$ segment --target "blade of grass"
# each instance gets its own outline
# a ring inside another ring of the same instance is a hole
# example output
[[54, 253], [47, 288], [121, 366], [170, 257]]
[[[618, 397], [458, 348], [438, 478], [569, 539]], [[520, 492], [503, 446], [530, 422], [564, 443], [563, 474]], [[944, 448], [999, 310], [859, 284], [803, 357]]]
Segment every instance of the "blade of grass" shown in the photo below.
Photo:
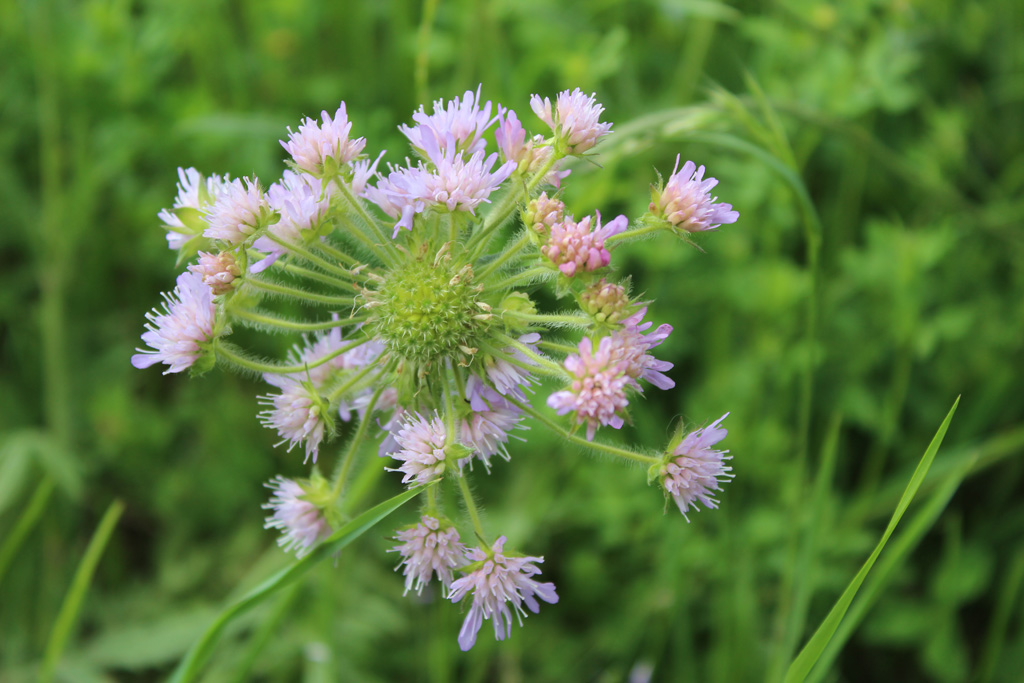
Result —
[[107, 509], [89, 543], [62, 604], [50, 635], [45, 651], [39, 677], [40, 683], [47, 683], [52, 679], [62, 652], [66, 644], [97, 565], [120, 517], [124, 510], [124, 503], [116, 499]]
[[889, 551], [880, 561], [868, 579], [809, 676], [809, 681], [820, 681], [829, 670], [845, 644], [889, 584], [890, 580], [920, 542], [926, 533], [932, 528], [963, 480], [972, 469], [973, 463], [967, 462], [943, 478], [939, 487], [901, 533], [890, 544]]
[[811, 510], [815, 511], [808, 521], [788, 584], [791, 591], [788, 613], [783, 615], [782, 645], [778, 649], [778, 656], [768, 680], [782, 680], [787, 663], [790, 659], [805, 625], [808, 608], [817, 580], [811, 573], [824, 518], [820, 511], [824, 510], [827, 503], [826, 499], [835, 471], [840, 430], [842, 425], [842, 415], [838, 412], [832, 415], [822, 450], [821, 458], [813, 488]]
[[251, 670], [257, 659], [276, 630], [291, 609], [299, 595], [302, 585], [296, 582], [292, 587], [281, 596], [272, 611], [260, 625], [258, 630], [252, 637], [244, 655], [232, 674], [232, 683], [244, 683], [244, 681], [251, 680]]
[[942, 442], [959, 402], [958, 397], [937, 432], [928, 448], [922, 457], [903, 494], [882, 537], [869, 557], [865, 562], [814, 634], [791, 664], [784, 680], [788, 683], [804, 681], [832, 638], [861, 586], [917, 492], [929, 469]]
[[3, 543], [0, 547], [0, 584], [21, 545], [41, 516], [55, 488], [54, 480], [48, 475], [37, 487], [31, 499], [12, 530], [4, 539]]
[[186, 654], [170, 679], [171, 683], [184, 683], [195, 680], [227, 625], [236, 617], [262, 602], [277, 591], [297, 580], [317, 564], [345, 547], [407, 502], [423, 491], [425, 487], [417, 487], [404, 492], [366, 511], [341, 528], [308, 554], [266, 580], [223, 611], [203, 635]]
[[1010, 619], [1015, 609], [1024, 579], [1024, 548], [1018, 550], [1007, 572], [1006, 577], [996, 602], [996, 608], [991, 620], [975, 678], [980, 683], [988, 683], [994, 679]]

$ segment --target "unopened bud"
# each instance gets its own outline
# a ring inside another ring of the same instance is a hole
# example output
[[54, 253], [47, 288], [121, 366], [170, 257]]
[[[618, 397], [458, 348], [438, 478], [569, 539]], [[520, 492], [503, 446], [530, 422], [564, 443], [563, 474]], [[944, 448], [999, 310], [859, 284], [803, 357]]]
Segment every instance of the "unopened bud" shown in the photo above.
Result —
[[544, 192], [540, 196], [530, 202], [524, 215], [524, 223], [539, 234], [544, 234], [555, 224], [563, 220], [565, 204], [556, 198], [550, 198]]
[[631, 303], [624, 287], [615, 283], [609, 283], [604, 278], [585, 289], [580, 296], [581, 306], [585, 312], [592, 316], [599, 322], [615, 323], [626, 317], [631, 307]]
[[215, 255], [207, 252], [199, 252], [199, 258], [197, 264], [188, 266], [188, 270], [202, 277], [204, 284], [209, 286], [214, 295], [222, 295], [234, 288], [233, 281], [242, 274], [233, 252], [221, 252]]

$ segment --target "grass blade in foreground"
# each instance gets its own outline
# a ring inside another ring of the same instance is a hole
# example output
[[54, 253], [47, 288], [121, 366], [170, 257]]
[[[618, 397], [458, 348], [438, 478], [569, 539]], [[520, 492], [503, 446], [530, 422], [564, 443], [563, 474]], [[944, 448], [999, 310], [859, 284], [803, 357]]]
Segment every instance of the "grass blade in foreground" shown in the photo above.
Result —
[[188, 651], [170, 679], [171, 683], [183, 683], [194, 680], [207, 660], [225, 628], [234, 618], [260, 603], [278, 590], [295, 581], [324, 559], [342, 549], [424, 490], [426, 487], [418, 487], [404, 492], [366, 511], [341, 528], [307, 555], [265, 581], [223, 611], [198, 642]]
[[96, 567], [124, 509], [124, 503], [116, 499], [107, 509], [94, 534], [76, 571], [52, 629], [45, 652], [39, 678], [42, 683], [52, 680], [58, 662], [71, 631]]
[[828, 644], [861, 586], [914, 497], [928, 472], [947, 430], [959, 402], [959, 396], [937, 432], [914, 472], [882, 537], [872, 553], [811, 638], [791, 664], [785, 678], [785, 683], [797, 683], [804, 681]]

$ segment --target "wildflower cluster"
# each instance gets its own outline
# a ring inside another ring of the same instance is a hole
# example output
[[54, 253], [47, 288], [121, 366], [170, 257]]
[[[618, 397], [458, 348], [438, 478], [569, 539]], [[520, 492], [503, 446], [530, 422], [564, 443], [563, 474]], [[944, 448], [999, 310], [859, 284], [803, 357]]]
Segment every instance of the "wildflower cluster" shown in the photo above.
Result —
[[[676, 439], [660, 452], [626, 449], [597, 439], [599, 431], [629, 423], [629, 407], [647, 388], [672, 389], [671, 364], [654, 355], [673, 327], [648, 321], [648, 305], [630, 294], [629, 280], [615, 278], [615, 246], [622, 241], [663, 232], [683, 237], [737, 221], [738, 213], [709, 194], [716, 182], [690, 161], [652, 192], [650, 212], [632, 222], [625, 216], [573, 215], [559, 198], [568, 159], [589, 152], [612, 130], [599, 103], [577, 89], [550, 100], [535, 95], [529, 105], [548, 130], [530, 135], [512, 109], [482, 101], [479, 90], [413, 113], [411, 125], [401, 126], [414, 158], [379, 171], [383, 152], [371, 160], [365, 138], [354, 138], [344, 102], [334, 113], [306, 119], [282, 141], [290, 168], [273, 184], [179, 170], [178, 196], [160, 215], [170, 247], [188, 264], [161, 310], [151, 313], [134, 366], [167, 365], [166, 372], [200, 374], [218, 365], [258, 375], [268, 384], [259, 418], [290, 450], [298, 447], [313, 464], [309, 480], [272, 479], [266, 526], [281, 531], [280, 545], [302, 556], [342, 525], [349, 508], [345, 490], [354, 463], [369, 454], [385, 457], [404, 484], [426, 490], [420, 522], [395, 534], [406, 590], [424, 591], [436, 577], [445, 598], [468, 605], [458, 641], [463, 650], [471, 648], [485, 619], [491, 621], [498, 640], [510, 636], [512, 621], [559, 599], [553, 583], [537, 581], [543, 559], [506, 550], [506, 539], [484, 529], [468, 479], [495, 470], [495, 457], [510, 460], [509, 441], [527, 428], [526, 418], [581, 446], [643, 466], [682, 512], [719, 504], [713, 495], [732, 476], [725, 451], [712, 449], [726, 434], [721, 420]], [[286, 360], [262, 360], [231, 342], [238, 327], [303, 335]], [[331, 480], [320, 475], [317, 466], [325, 445], [344, 433], [347, 439]], [[548, 285], [567, 309], [543, 313], [530, 295]], [[533, 399], [543, 379], [556, 386], [545, 401], [563, 420], [554, 417]]]

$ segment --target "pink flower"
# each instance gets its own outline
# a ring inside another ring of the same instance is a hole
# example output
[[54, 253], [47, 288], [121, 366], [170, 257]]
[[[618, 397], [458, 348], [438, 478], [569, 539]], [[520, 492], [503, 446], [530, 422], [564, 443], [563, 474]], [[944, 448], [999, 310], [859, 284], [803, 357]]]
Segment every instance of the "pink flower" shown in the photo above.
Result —
[[170, 366], [163, 374], [180, 372], [190, 367], [205, 352], [204, 345], [213, 338], [215, 311], [212, 291], [203, 281], [201, 276], [191, 272], [184, 272], [178, 276], [173, 294], [164, 294], [164, 313], [154, 309], [147, 315], [146, 331], [141, 338], [151, 349], [136, 349], [139, 353], [132, 356], [131, 361], [134, 367], [141, 369], [160, 362]]
[[727, 430], [718, 426], [730, 413], [726, 413], [712, 424], [689, 433], [673, 451], [661, 468], [660, 473], [663, 486], [672, 496], [679, 509], [688, 521], [687, 511], [692, 507], [696, 510], [698, 501], [709, 509], [717, 508], [718, 502], [713, 496], [713, 492], [720, 490], [720, 485], [733, 477], [732, 468], [723, 462], [732, 458], [726, 455], [729, 451], [721, 451], [710, 448], [727, 436]]
[[302, 244], [317, 232], [323, 223], [330, 208], [330, 185], [326, 189], [320, 180], [312, 176], [284, 170], [281, 181], [268, 188], [268, 205], [279, 215], [279, 220], [267, 229], [276, 239], [264, 235], [254, 242], [253, 247], [269, 255], [249, 268], [251, 273], [260, 273], [275, 262], [288, 249], [278, 241], [290, 244]]
[[651, 212], [667, 221], [677, 228], [689, 232], [713, 230], [723, 224], [736, 223], [740, 214], [733, 210], [731, 204], [715, 203], [718, 197], [711, 197], [710, 192], [718, 183], [716, 178], [702, 179], [706, 168], [702, 165], [698, 168], [693, 161], [687, 161], [681, 170], [677, 171], [681, 155], [677, 157], [675, 169], [661, 193], [652, 190], [652, 202], [649, 207]]
[[[534, 361], [516, 347], [505, 347], [503, 352], [519, 363], [487, 355], [484, 360], [484, 371], [491, 386], [487, 385], [483, 379], [471, 373], [466, 383], [466, 397], [474, 411], [487, 410], [487, 404], [483, 400], [487, 391], [495, 391], [502, 396], [510, 396], [524, 402], [526, 397], [522, 389], [534, 381], [533, 375], [522, 365], [535, 365]], [[536, 345], [540, 338], [540, 333], [527, 333], [519, 337], [518, 341], [535, 353], [539, 353]]]
[[260, 227], [261, 217], [267, 213], [268, 204], [256, 179], [247, 178], [243, 180], [236, 179], [226, 184], [213, 204], [206, 212], [206, 219], [209, 224], [203, 234], [208, 238], [225, 242], [233, 246], [241, 244]]
[[324, 437], [327, 418], [325, 404], [310, 384], [291, 376], [266, 373], [263, 378], [269, 383], [281, 389], [281, 394], [259, 397], [260, 403], [272, 407], [258, 414], [264, 427], [275, 429], [282, 439], [276, 446], [288, 442], [289, 453], [298, 443], [305, 443], [305, 463], [311, 456], [314, 463], [318, 460], [318, 448]]
[[547, 233], [550, 228], [563, 221], [565, 206], [559, 199], [549, 198], [545, 192], [528, 204], [527, 211], [524, 217], [524, 223], [533, 228], [535, 232], [542, 235]]
[[322, 125], [312, 118], [305, 118], [296, 133], [289, 128], [289, 138], [287, 142], [281, 140], [281, 145], [292, 157], [297, 167], [304, 171], [318, 177], [336, 172], [340, 167], [350, 163], [361, 153], [366, 143], [365, 138], [349, 139], [352, 125], [347, 116], [345, 103], [341, 102], [333, 118], [326, 111], [322, 111]]
[[673, 363], [659, 360], [646, 352], [662, 343], [673, 330], [672, 326], [667, 324], [660, 325], [656, 330], [645, 335], [643, 333], [654, 323], [648, 322], [640, 324], [647, 310], [645, 306], [624, 320], [622, 328], [614, 331], [611, 335], [613, 349], [612, 354], [616, 362], [622, 363], [625, 367], [625, 373], [634, 380], [644, 379], [662, 390], [675, 387], [675, 382], [661, 372], [672, 369]]
[[168, 231], [166, 236], [169, 248], [177, 251], [191, 238], [200, 233], [185, 224], [175, 212], [179, 209], [192, 209], [199, 210], [217, 200], [230, 180], [229, 176], [220, 176], [212, 175], [205, 178], [194, 168], [183, 169], [179, 167], [178, 172], [179, 179], [177, 195], [171, 209], [161, 209], [158, 216]]
[[595, 353], [590, 338], [584, 338], [578, 345], [579, 355], [572, 354], [566, 357], [564, 366], [574, 378], [570, 386], [549, 396], [547, 403], [561, 415], [575, 411], [577, 424], [587, 423], [587, 439], [591, 441], [599, 425], [609, 425], [619, 430], [624, 423], [621, 413], [627, 408], [626, 388], [638, 388], [636, 382], [626, 374], [627, 365], [615, 357], [615, 349], [611, 337], [605, 337], [600, 342]]
[[[503, 159], [509, 162], [514, 162], [519, 171], [536, 174], [549, 160], [553, 152], [551, 145], [540, 135], [527, 139], [526, 133], [514, 111], [499, 108], [498, 120], [499, 124], [495, 132], [495, 138]], [[559, 171], [555, 165], [545, 177], [543, 181], [558, 188], [562, 179], [570, 174], [569, 170]]]
[[413, 481], [418, 485], [434, 481], [442, 476], [445, 470], [447, 435], [446, 428], [440, 418], [435, 415], [434, 419], [429, 421], [413, 412], [394, 437], [400, 449], [388, 454], [393, 458], [402, 462], [401, 466], [393, 471], [401, 471], [404, 475], [402, 483]]
[[571, 217], [553, 225], [547, 243], [541, 247], [541, 252], [558, 267], [561, 272], [568, 277], [572, 277], [578, 270], [592, 271], [608, 265], [610, 261], [610, 253], [604, 248], [604, 243], [607, 238], [623, 232], [628, 225], [628, 219], [622, 214], [602, 228], [599, 211], [597, 213], [596, 228], [592, 230], [590, 215], [577, 223]]
[[430, 208], [474, 213], [481, 202], [489, 202], [488, 196], [507, 179], [516, 166], [511, 161], [491, 171], [497, 160], [497, 153], [486, 157], [483, 151], [476, 152], [466, 161], [462, 152], [456, 153], [455, 145], [449, 145], [441, 152], [433, 135], [423, 139], [428, 151], [437, 166], [432, 170], [420, 163], [415, 167], [391, 167], [389, 177], [380, 179], [376, 187], [367, 187], [364, 195], [392, 218], [398, 218], [392, 237], [397, 237], [400, 228], [411, 230], [414, 217]]
[[474, 455], [483, 462], [485, 469], [490, 470], [490, 458], [496, 455], [509, 459], [506, 447], [511, 431], [520, 426], [522, 412], [519, 408], [505, 400], [492, 387], [483, 385], [476, 397], [479, 406], [463, 419], [460, 425], [461, 443], [474, 451], [472, 456], [459, 460], [457, 464], [462, 467], [468, 464], [471, 468]]
[[237, 264], [236, 258], [232, 252], [221, 252], [214, 254], [199, 251], [197, 264], [187, 266], [189, 271], [198, 275], [202, 278], [203, 283], [209, 287], [214, 295], [221, 295], [233, 289], [233, 281], [242, 274]]
[[610, 131], [612, 123], [599, 123], [600, 114], [604, 111], [603, 106], [597, 103], [593, 95], [587, 96], [577, 87], [571, 93], [567, 90], [558, 94], [554, 110], [550, 101], [546, 96], [543, 100], [537, 95], [531, 96], [531, 107], [538, 117], [548, 125], [566, 146], [568, 155], [580, 155], [592, 148], [598, 140]]
[[482, 136], [496, 119], [491, 117], [492, 102], [488, 101], [481, 106], [480, 94], [481, 85], [475, 93], [467, 90], [461, 98], [457, 97], [446, 103], [442, 100], [438, 100], [433, 103], [433, 114], [427, 116], [422, 105], [412, 118], [418, 125], [412, 127], [404, 125], [398, 127], [409, 140], [413, 147], [427, 154], [436, 165], [434, 154], [438, 149], [443, 153], [460, 151], [470, 155], [483, 151], [486, 144]]
[[299, 483], [287, 478], [277, 476], [265, 485], [274, 492], [269, 502], [263, 505], [264, 509], [273, 510], [273, 514], [267, 517], [264, 528], [274, 528], [281, 531], [281, 536], [278, 540], [278, 545], [289, 551], [295, 550], [297, 557], [301, 558], [309, 552], [316, 544], [330, 535], [331, 528], [318, 507], [306, 499], [308, 493]]
[[442, 525], [438, 519], [424, 514], [419, 523], [411, 527], [398, 531], [394, 538], [401, 543], [388, 552], [399, 552], [403, 559], [396, 568], [402, 567], [405, 578], [405, 595], [413, 588], [419, 595], [435, 573], [445, 589], [449, 588], [453, 579], [452, 570], [462, 564], [466, 549], [461, 541], [457, 530], [449, 524]]
[[454, 581], [448, 597], [453, 602], [460, 602], [472, 593], [472, 603], [460, 630], [458, 641], [462, 652], [472, 648], [484, 620], [492, 619], [497, 641], [511, 636], [512, 617], [509, 602], [516, 613], [521, 626], [523, 617], [527, 616], [524, 605], [535, 614], [539, 612], [538, 597], [551, 605], [559, 602], [553, 582], [539, 583], [533, 577], [541, 573], [536, 564], [544, 562], [542, 557], [524, 557], [506, 556], [502, 551], [507, 537], [501, 536], [493, 545], [489, 552], [478, 548], [467, 551], [467, 559], [480, 565], [467, 575]]

